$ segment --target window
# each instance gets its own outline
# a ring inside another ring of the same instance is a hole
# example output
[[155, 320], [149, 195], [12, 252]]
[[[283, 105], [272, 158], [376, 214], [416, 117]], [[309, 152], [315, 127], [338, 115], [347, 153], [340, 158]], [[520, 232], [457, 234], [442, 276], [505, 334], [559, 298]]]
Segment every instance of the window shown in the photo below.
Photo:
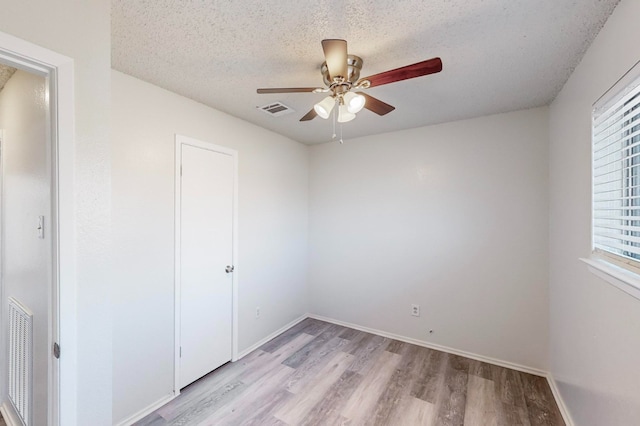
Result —
[[636, 66], [599, 100], [594, 107], [592, 130], [592, 189], [592, 239], [594, 252], [599, 253], [630, 265], [640, 268], [640, 64]]

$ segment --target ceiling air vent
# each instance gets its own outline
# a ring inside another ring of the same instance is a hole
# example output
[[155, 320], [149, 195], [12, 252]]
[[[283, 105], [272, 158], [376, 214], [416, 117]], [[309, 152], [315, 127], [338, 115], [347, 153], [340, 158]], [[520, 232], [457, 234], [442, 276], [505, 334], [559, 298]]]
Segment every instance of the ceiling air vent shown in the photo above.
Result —
[[275, 117], [285, 115], [294, 112], [294, 110], [280, 102], [274, 102], [258, 108], [269, 115]]

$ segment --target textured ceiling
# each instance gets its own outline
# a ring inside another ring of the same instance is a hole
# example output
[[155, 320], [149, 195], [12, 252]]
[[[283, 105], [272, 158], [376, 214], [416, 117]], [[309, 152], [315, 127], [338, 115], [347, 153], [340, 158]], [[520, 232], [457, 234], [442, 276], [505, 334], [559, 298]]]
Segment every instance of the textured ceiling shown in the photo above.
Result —
[[[255, 94], [258, 87], [306, 87], [323, 86], [319, 69], [324, 57], [320, 43], [323, 38], [345, 38], [350, 52], [364, 59], [362, 77], [437, 56], [443, 59], [442, 73], [368, 89], [369, 94], [395, 106], [396, 110], [382, 118], [365, 109], [343, 127], [344, 139], [490, 114], [545, 105], [553, 100], [619, 0], [397, 0], [393, 1], [359, 0], [351, 1], [327, 0], [230, 1], [220, 0], [112, 0], [112, 65], [116, 69], [299, 141], [310, 144], [331, 141], [332, 121], [317, 118], [309, 123], [297, 121], [326, 95], [309, 93], [266, 95]], [[292, 114], [272, 118], [255, 108], [278, 100], [297, 111]]]
[[0, 64], [0, 91], [3, 89], [8, 80], [12, 77], [16, 70], [16, 69], [6, 65]]

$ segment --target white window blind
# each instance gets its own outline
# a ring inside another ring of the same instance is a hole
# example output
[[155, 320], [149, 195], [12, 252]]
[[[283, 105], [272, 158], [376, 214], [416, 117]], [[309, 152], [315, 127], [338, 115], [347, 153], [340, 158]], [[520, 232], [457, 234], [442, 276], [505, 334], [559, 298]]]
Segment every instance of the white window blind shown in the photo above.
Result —
[[629, 74], [610, 90], [614, 95], [599, 101], [593, 112], [592, 149], [593, 222], [592, 237], [594, 251], [604, 252], [630, 260], [639, 262], [636, 266], [640, 266], [640, 79], [637, 71], [634, 76]]

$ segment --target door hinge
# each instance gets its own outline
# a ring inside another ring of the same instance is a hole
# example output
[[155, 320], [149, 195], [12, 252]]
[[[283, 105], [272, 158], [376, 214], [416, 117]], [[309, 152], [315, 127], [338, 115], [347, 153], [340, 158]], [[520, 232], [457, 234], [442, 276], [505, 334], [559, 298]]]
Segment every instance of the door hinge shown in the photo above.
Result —
[[182, 166], [181, 164], [180, 169], [180, 175], [181, 177], [183, 173], [182, 169], [183, 171]]
[[181, 359], [182, 356], [182, 349], [181, 345], [179, 349], [180, 357]]
[[38, 227], [37, 225], [38, 237], [40, 239], [44, 239], [45, 237], [45, 230], [44, 228], [45, 224], [45, 220], [44, 216], [38, 216]]
[[59, 359], [60, 357], [60, 347], [58, 343], [56, 342], [54, 342], [53, 349], [53, 354], [56, 359]]

